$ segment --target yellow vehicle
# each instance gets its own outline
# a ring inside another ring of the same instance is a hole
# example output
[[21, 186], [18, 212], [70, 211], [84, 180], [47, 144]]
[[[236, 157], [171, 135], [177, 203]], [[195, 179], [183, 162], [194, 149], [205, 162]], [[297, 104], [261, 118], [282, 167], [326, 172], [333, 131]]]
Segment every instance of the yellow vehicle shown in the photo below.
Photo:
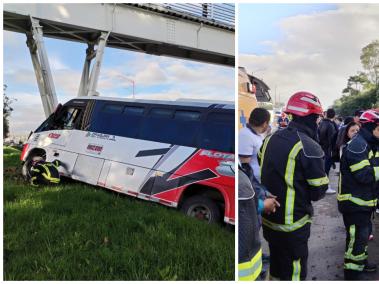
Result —
[[255, 86], [251, 82], [244, 67], [239, 67], [238, 86], [238, 105], [239, 129], [245, 126], [248, 121], [249, 116], [252, 110], [258, 106], [257, 99], [255, 95]]

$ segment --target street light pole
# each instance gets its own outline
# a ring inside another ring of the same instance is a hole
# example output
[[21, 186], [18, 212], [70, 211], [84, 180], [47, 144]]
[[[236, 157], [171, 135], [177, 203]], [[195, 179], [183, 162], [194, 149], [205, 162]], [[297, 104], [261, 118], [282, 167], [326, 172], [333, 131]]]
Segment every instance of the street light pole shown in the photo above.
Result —
[[135, 81], [134, 80], [130, 80], [132, 83], [132, 98], [135, 99]]
[[127, 79], [126, 80], [132, 83], [132, 98], [135, 99], [135, 81], [129, 78], [124, 75], [120, 74], [118, 74], [119, 77], [123, 79]]

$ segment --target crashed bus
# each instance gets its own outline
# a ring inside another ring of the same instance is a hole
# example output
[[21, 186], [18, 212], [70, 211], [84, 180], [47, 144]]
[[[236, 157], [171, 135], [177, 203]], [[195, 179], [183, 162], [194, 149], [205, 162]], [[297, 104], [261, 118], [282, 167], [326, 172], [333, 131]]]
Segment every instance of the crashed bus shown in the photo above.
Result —
[[211, 223], [224, 222], [234, 225], [235, 219], [234, 131], [234, 104], [225, 102], [171, 101], [137, 100], [100, 97], [79, 97], [57, 107], [56, 111], [39, 126], [29, 137], [22, 151], [23, 174], [26, 179], [30, 178], [30, 169], [34, 161], [42, 159], [49, 162], [58, 159], [65, 165], [59, 168], [60, 174], [75, 180], [102, 187], [121, 193], [168, 206], [178, 208], [186, 214]]

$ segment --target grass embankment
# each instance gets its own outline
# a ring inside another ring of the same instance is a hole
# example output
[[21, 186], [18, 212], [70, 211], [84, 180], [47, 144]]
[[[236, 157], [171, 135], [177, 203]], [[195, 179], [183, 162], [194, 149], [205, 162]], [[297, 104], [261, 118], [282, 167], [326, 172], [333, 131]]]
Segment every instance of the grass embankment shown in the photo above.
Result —
[[212, 226], [184, 216], [175, 210], [160, 205], [131, 198], [81, 183], [68, 183], [55, 187], [45, 187], [35, 188], [24, 182], [20, 175], [21, 168], [19, 160], [20, 151], [9, 147], [4, 147], [4, 280], [234, 280], [234, 234], [219, 226]]

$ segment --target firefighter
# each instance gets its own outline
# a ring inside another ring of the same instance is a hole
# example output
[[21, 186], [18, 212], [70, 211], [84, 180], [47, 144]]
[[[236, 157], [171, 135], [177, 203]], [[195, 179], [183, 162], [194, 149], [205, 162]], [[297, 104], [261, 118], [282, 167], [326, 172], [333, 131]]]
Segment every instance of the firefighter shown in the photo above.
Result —
[[42, 160], [37, 160], [31, 168], [30, 173], [31, 173], [31, 177], [30, 181], [32, 186], [47, 185], [54, 185], [59, 184], [60, 180], [60, 176], [59, 172], [58, 167], [62, 165], [62, 164], [59, 160], [55, 160], [52, 162], [46, 162]]
[[249, 177], [243, 171], [241, 166], [239, 166], [238, 204], [238, 216], [239, 220], [238, 225], [239, 236], [238, 245], [238, 276], [239, 280], [248, 280], [253, 281], [258, 278], [262, 270], [262, 250], [259, 235], [259, 229], [258, 216], [256, 204], [255, 192], [251, 184]]
[[377, 201], [379, 173], [379, 112], [371, 110], [362, 113], [360, 120], [362, 127], [356, 136], [343, 148], [340, 167], [340, 171], [339, 188], [337, 197], [339, 210], [343, 215], [343, 219], [346, 230], [346, 242], [344, 258], [344, 274], [345, 280], [358, 280], [362, 279], [363, 273], [376, 271], [376, 266], [367, 262], [368, 253], [367, 248], [370, 228], [371, 224], [370, 219], [376, 207]]
[[281, 205], [274, 214], [263, 216], [263, 236], [269, 242], [270, 256], [270, 280], [305, 280], [307, 275], [308, 239], [310, 235], [311, 217], [313, 213], [312, 201], [316, 201], [324, 197], [329, 181], [324, 169], [324, 154], [320, 146], [315, 140], [317, 136], [317, 120], [323, 111], [319, 99], [313, 94], [306, 92], [298, 92], [291, 96], [284, 111], [293, 117], [288, 127], [269, 136], [265, 139], [259, 154], [261, 166], [261, 181], [272, 194], [276, 196]]

